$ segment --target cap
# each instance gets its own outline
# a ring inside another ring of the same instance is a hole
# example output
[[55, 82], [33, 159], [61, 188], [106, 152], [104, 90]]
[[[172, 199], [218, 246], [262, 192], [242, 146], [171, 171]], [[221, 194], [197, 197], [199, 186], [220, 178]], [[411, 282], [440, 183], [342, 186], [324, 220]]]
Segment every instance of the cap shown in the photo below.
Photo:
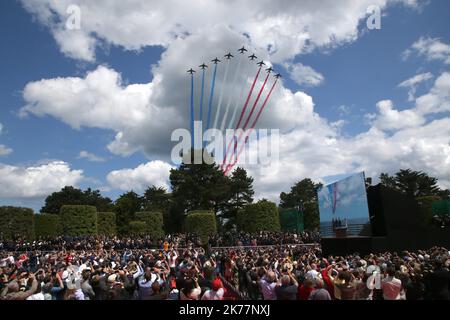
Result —
[[221, 287], [222, 289], [222, 284], [221, 280], [217, 278], [218, 279], [215, 279], [212, 283], [212, 290], [214, 291], [218, 291]]

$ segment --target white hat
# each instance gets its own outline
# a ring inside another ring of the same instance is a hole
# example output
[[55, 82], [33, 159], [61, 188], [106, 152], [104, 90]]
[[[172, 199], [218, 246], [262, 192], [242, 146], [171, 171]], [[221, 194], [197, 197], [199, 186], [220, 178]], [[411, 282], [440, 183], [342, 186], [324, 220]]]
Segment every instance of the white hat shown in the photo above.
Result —
[[115, 274], [113, 274], [108, 277], [108, 282], [115, 282], [117, 278], [117, 275]]
[[62, 280], [66, 280], [69, 276], [69, 273], [66, 269], [62, 274]]

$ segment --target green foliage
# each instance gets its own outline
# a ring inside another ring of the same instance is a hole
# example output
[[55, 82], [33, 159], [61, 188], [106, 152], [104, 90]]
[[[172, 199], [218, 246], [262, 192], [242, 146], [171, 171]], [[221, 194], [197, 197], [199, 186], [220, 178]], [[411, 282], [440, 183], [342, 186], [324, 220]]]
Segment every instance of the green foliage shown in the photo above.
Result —
[[228, 226], [233, 226], [231, 225], [236, 224], [236, 220], [238, 212], [244, 209], [246, 205], [247, 205], [253, 202], [253, 197], [254, 193], [253, 186], [253, 178], [247, 175], [247, 173], [245, 169], [239, 167], [233, 171], [229, 180], [230, 188], [230, 198], [228, 202], [227, 202], [223, 211], [223, 217], [228, 219]]
[[131, 221], [129, 224], [129, 234], [135, 236], [145, 235], [146, 233], [146, 223], [143, 221]]
[[32, 209], [16, 207], [7, 206], [5, 207], [0, 207], [0, 236], [6, 239], [18, 239], [16, 238], [33, 239], [34, 237], [34, 214]]
[[318, 228], [320, 219], [319, 214], [317, 194], [317, 189], [322, 186], [320, 183], [315, 183], [310, 179], [303, 179], [294, 185], [291, 189], [289, 193], [282, 192], [280, 195], [280, 208], [294, 208], [298, 207], [304, 214], [304, 226], [306, 230], [312, 230]]
[[237, 221], [238, 223], [238, 228], [243, 231], [251, 233], [256, 233], [262, 231], [267, 231], [278, 232], [281, 230], [279, 218], [279, 213], [277, 207], [274, 203], [264, 199], [254, 204], [247, 205], [244, 210], [239, 212]]
[[97, 235], [97, 212], [96, 207], [92, 206], [80, 205], [65, 205], [61, 207], [60, 214], [63, 227], [63, 234], [66, 236], [76, 236]]
[[109, 236], [113, 236], [117, 234], [116, 221], [116, 214], [113, 212], [98, 212], [97, 214], [97, 218], [98, 234], [101, 235]]
[[191, 211], [186, 218], [186, 232], [195, 234], [200, 236], [202, 243], [206, 244], [209, 236], [217, 233], [217, 227], [215, 215], [212, 211]]
[[165, 213], [169, 211], [170, 205], [170, 194], [168, 194], [165, 188], [153, 186], [148, 188], [144, 193], [143, 200], [143, 209], [146, 211], [156, 211]]
[[116, 222], [117, 230], [120, 235], [125, 235], [130, 234], [130, 222], [134, 220], [135, 211], [136, 212], [142, 211], [142, 199], [139, 195], [132, 191], [121, 195], [115, 202], [114, 211], [116, 214]]
[[34, 216], [35, 232], [36, 237], [56, 237], [62, 235], [62, 226], [61, 221], [59, 215], [51, 214], [45, 214], [41, 213]]
[[182, 163], [178, 169], [172, 169], [170, 175], [170, 180], [172, 188], [172, 198], [177, 203], [177, 207], [183, 211], [177, 213], [182, 215], [189, 211], [198, 210], [210, 210], [217, 212], [224, 207], [229, 198], [229, 178], [223, 174], [218, 165], [205, 163], [199, 164], [194, 164], [193, 158], [191, 164]]
[[160, 238], [164, 236], [163, 223], [163, 214], [159, 212], [136, 212], [135, 217], [136, 221], [141, 221], [145, 223], [145, 227], [144, 231], [146, 235], [148, 235], [154, 239]]
[[410, 169], [402, 169], [393, 176], [383, 172], [380, 176], [380, 180], [381, 184], [387, 187], [398, 191], [408, 196], [416, 198], [427, 196], [444, 196], [448, 194], [448, 190], [441, 190], [437, 184], [438, 180], [421, 171], [414, 171]]
[[420, 197], [417, 197], [416, 199], [418, 203], [420, 208], [420, 212], [422, 215], [422, 221], [426, 226], [430, 223], [433, 216], [432, 204], [435, 202], [440, 200], [440, 197], [436, 196], [424, 196]]
[[67, 186], [60, 190], [62, 191], [55, 192], [50, 195], [45, 199], [45, 203], [44, 207], [39, 212], [44, 213], [58, 214], [60, 210], [63, 205], [88, 205], [95, 206], [98, 211], [108, 211], [112, 210], [112, 200], [106, 197], [102, 197], [99, 190], [92, 190], [89, 188], [85, 191], [75, 188], [71, 186]]

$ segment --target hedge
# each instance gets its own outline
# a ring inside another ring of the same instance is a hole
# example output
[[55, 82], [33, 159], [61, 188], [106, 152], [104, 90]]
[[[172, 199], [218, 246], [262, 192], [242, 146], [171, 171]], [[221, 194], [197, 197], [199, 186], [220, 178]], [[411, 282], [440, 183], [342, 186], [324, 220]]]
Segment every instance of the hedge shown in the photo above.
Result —
[[113, 236], [117, 234], [116, 221], [116, 214], [113, 212], [98, 212], [97, 214], [97, 218], [98, 234], [101, 235], [109, 236]]
[[26, 208], [14, 207], [8, 206], [0, 207], [0, 236], [6, 239], [13, 239], [19, 237], [29, 239], [34, 239], [34, 220], [33, 218], [34, 214], [32, 209]]
[[135, 221], [141, 221], [145, 223], [145, 231], [144, 229], [145, 234], [155, 239], [160, 238], [164, 236], [163, 223], [163, 214], [160, 212], [135, 212]]
[[61, 207], [60, 211], [60, 215], [63, 227], [63, 234], [66, 236], [76, 236], [97, 235], [97, 211], [96, 207], [92, 206], [82, 205], [66, 205]]
[[247, 205], [243, 210], [238, 213], [237, 220], [237, 224], [239, 229], [246, 232], [251, 233], [256, 233], [262, 231], [280, 232], [281, 228], [280, 226], [279, 215], [277, 207], [275, 203], [270, 202], [266, 200], [262, 200], [254, 204]]
[[34, 217], [35, 233], [36, 237], [56, 237], [62, 235], [62, 226], [60, 216], [55, 214], [36, 214]]
[[143, 221], [131, 221], [129, 224], [129, 230], [130, 234], [135, 236], [144, 235], [146, 232], [146, 223]]
[[186, 218], [186, 232], [195, 234], [200, 236], [202, 243], [206, 244], [210, 235], [217, 234], [217, 229], [216, 218], [214, 213], [209, 211], [191, 211]]

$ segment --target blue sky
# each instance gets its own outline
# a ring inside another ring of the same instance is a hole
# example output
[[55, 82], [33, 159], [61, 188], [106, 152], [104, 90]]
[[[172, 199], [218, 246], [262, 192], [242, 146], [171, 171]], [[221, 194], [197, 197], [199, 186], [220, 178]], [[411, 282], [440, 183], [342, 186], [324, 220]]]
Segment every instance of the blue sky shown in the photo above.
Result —
[[[44, 195], [37, 191], [44, 180], [30, 180], [25, 170], [58, 160], [64, 162], [69, 171], [82, 170], [82, 178], [72, 178], [77, 186], [99, 188], [108, 196], [115, 198], [126, 189], [124, 185], [141, 192], [142, 185], [160, 184], [167, 186], [168, 173], [160, 171], [172, 166], [165, 156], [153, 149], [156, 140], [167, 146], [171, 141], [158, 139], [152, 130], [159, 121], [152, 118], [138, 133], [136, 129], [125, 130], [133, 125], [120, 123], [119, 127], [93, 124], [95, 120], [84, 122], [79, 129], [74, 128], [65, 117], [58, 113], [56, 103], [43, 104], [52, 99], [35, 92], [26, 99], [24, 91], [26, 85], [43, 79], [84, 78], [87, 72], [94, 72], [101, 65], [122, 75], [122, 89], [128, 85], [154, 83], [161, 91], [172, 66], [182, 71], [204, 58], [212, 36], [207, 31], [209, 21], [203, 28], [190, 21], [184, 22], [191, 35], [185, 39], [155, 40], [158, 29], [150, 26], [143, 31], [143, 36], [130, 40], [121, 33], [102, 28], [96, 30], [95, 20], [84, 23], [92, 29], [83, 36], [95, 39], [95, 58], [91, 59], [76, 52], [64, 52], [64, 40], [58, 42], [55, 37], [59, 26], [42, 20], [42, 8], [25, 6], [21, 1], [0, 1], [0, 36], [4, 43], [0, 52], [0, 125], [0, 144], [11, 150], [0, 157], [0, 166], [9, 166], [20, 171], [18, 184], [36, 183], [35, 189], [29, 192], [6, 192], [0, 195], [0, 204], [20, 204], [39, 209]], [[284, 75], [283, 86], [293, 93], [300, 92], [313, 100], [313, 111], [321, 120], [293, 123], [281, 121], [272, 125], [288, 132], [294, 128], [311, 134], [317, 141], [298, 146], [299, 154], [294, 156], [286, 150], [279, 156], [290, 160], [274, 178], [265, 180], [256, 167], [248, 169], [254, 177], [258, 194], [275, 200], [281, 191], [287, 191], [293, 182], [310, 174], [314, 178], [364, 170], [368, 176], [385, 171], [392, 172], [405, 165], [429, 171], [446, 183], [450, 180], [449, 140], [446, 132], [441, 132], [442, 138], [437, 142], [433, 137], [404, 147], [408, 150], [393, 157], [385, 156], [381, 160], [367, 155], [357, 137], [370, 131], [381, 116], [377, 103], [384, 100], [391, 100], [393, 109], [399, 112], [418, 108], [416, 100], [408, 101], [408, 89], [399, 87], [400, 83], [416, 75], [430, 72], [434, 78], [416, 85], [415, 99], [432, 91], [436, 79], [448, 71], [448, 64], [442, 58], [428, 58], [429, 52], [412, 54], [405, 60], [401, 55], [422, 37], [445, 44], [450, 44], [449, 2], [442, 0], [434, 0], [427, 3], [419, 1], [416, 7], [394, 4], [382, 8], [382, 30], [366, 30], [364, 15], [355, 17], [358, 32], [351, 41], [337, 40], [322, 45], [317, 44], [307, 53], [283, 50], [283, 46], [289, 48], [289, 39], [280, 44], [279, 55], [265, 54]], [[323, 76], [324, 81], [314, 86], [300, 85], [290, 78], [282, 65], [294, 66], [300, 64], [310, 67]], [[396, 123], [392, 128], [376, 128], [386, 135], [376, 148], [402, 149], [401, 136], [408, 136], [407, 130]], [[204, 37], [205, 48], [176, 60], [181, 66], [170, 65], [176, 48], [189, 45], [193, 36]], [[449, 110], [445, 108], [438, 112], [420, 113], [419, 123], [406, 129], [419, 131], [434, 120], [448, 120]], [[124, 153], [113, 151], [108, 147], [120, 130], [137, 151]], [[334, 130], [335, 147], [313, 155], [309, 150], [318, 150], [330, 136], [328, 130]], [[251, 43], [260, 53], [267, 43], [250, 30]], [[441, 157], [426, 158], [424, 144], [435, 150], [444, 147]], [[24, 116], [19, 116], [21, 108], [30, 103], [42, 103]], [[93, 161], [79, 157], [81, 151], [85, 151], [103, 160]], [[108, 4], [97, 22], [100, 26], [114, 5]], [[116, 175], [116, 180], [106, 178], [112, 171], [125, 169], [135, 170]], [[153, 75], [160, 74], [165, 79], [159, 88]], [[312, 30], [327, 29], [327, 25], [311, 24]], [[2, 188], [7, 188], [10, 181], [5, 178], [0, 184]], [[55, 190], [65, 181], [52, 181]], [[442, 98], [441, 105], [448, 103], [448, 96], [438, 95]], [[302, 167], [288, 167], [298, 159]], [[223, 52], [231, 51], [224, 39]], [[52, 9], [60, 15], [65, 11], [59, 7]], [[122, 22], [124, 30], [130, 21], [125, 18]], [[341, 36], [345, 38], [351, 32], [344, 29]], [[188, 125], [183, 112], [180, 123]], [[155, 141], [145, 139], [146, 134], [155, 137]], [[337, 128], [332, 123], [346, 121]], [[183, 14], [190, 16], [195, 14], [193, 10]], [[319, 163], [307, 160], [310, 155]], [[362, 149], [354, 154], [355, 145]], [[158, 159], [167, 165], [155, 164]], [[318, 147], [309, 147], [311, 143], [317, 143]], [[229, 17], [224, 15], [223, 20], [228, 22]], [[267, 114], [265, 121], [272, 120]], [[299, 2], [299, 10], [304, 10]], [[230, 43], [239, 43], [233, 39]]]

